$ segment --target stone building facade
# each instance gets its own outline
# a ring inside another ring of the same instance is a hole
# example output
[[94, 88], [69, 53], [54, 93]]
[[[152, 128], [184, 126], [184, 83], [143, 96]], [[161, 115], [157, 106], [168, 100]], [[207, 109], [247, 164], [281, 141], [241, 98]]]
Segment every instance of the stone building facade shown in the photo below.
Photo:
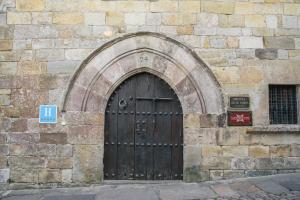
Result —
[[[291, 124], [270, 124], [269, 103], [269, 84], [294, 85], [297, 91], [296, 97], [299, 101], [300, 69], [300, 0], [158, 0], [152, 1], [128, 0], [1, 0], [0, 5], [0, 166], [0, 180], [2, 188], [47, 187], [81, 185], [100, 183], [104, 180], [103, 166], [105, 111], [108, 99], [118, 85], [128, 78], [143, 71], [153, 74], [167, 82], [176, 93], [180, 101], [183, 112], [183, 180], [191, 182], [296, 172], [300, 170], [300, 148], [299, 103], [297, 112], [298, 122]], [[232, 96], [246, 96], [250, 98], [250, 106], [248, 110], [252, 111], [253, 125], [244, 127], [227, 126], [227, 111], [231, 110], [228, 98]], [[43, 104], [58, 104], [58, 124], [39, 124], [39, 106]]]

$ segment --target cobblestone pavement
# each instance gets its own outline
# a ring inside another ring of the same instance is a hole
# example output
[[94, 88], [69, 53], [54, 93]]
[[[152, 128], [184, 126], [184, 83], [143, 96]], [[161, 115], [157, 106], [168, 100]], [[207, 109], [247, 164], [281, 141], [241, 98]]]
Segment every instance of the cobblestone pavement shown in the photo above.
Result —
[[2, 193], [2, 199], [5, 200], [104, 200], [108, 199], [125, 200], [185, 200], [208, 199], [218, 199], [222, 200], [233, 199], [241, 200], [245, 199], [266, 200], [285, 200], [283, 199], [292, 200], [300, 199], [300, 173], [294, 174], [278, 175], [255, 178], [249, 178], [220, 181], [215, 181], [199, 183], [167, 182], [137, 182], [133, 183], [123, 182], [106, 182], [102, 185], [76, 188], [39, 189], [31, 190], [18, 190], [6, 191]]

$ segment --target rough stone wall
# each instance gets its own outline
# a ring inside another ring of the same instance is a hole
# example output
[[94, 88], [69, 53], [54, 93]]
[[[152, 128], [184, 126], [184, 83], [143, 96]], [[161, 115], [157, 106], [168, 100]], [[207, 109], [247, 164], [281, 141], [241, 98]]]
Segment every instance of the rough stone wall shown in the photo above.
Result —
[[126, 33], [142, 31], [158, 32], [171, 37], [189, 46], [198, 54], [214, 73], [222, 88], [225, 104], [229, 95], [242, 94], [249, 94], [253, 113], [254, 126], [263, 126], [263, 128], [253, 128], [247, 132], [245, 128], [220, 128], [215, 117], [203, 117], [199, 114], [189, 114], [185, 116], [185, 143], [189, 145], [184, 149], [185, 161], [185, 181], [196, 181], [292, 172], [300, 169], [300, 144], [299, 125], [274, 128], [268, 126], [268, 83], [287, 84], [300, 84], [300, 0], [211, 1], [199, 0], [117, 1], [85, 0], [2, 0], [0, 3], [0, 153], [0, 181], [5, 187], [9, 181], [11, 187], [23, 187], [54, 186], [74, 184], [97, 183], [102, 180], [102, 162], [103, 140], [97, 133], [103, 128], [103, 116], [93, 113], [65, 113], [68, 126], [56, 125], [38, 125], [38, 105], [43, 104], [54, 104], [61, 105], [62, 97], [72, 73], [91, 52], [105, 43]]

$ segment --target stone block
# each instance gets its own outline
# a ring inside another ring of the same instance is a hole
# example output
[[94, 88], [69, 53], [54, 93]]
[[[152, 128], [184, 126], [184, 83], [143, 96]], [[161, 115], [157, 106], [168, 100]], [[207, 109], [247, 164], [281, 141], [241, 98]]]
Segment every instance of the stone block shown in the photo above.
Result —
[[265, 18], [265, 16], [263, 15], [246, 15], [245, 18], [245, 26], [248, 27], [266, 27]]
[[84, 14], [85, 20], [85, 24], [88, 25], [105, 25], [105, 13], [86, 13]]
[[291, 150], [291, 146], [289, 145], [276, 145], [274, 146], [270, 146], [270, 153], [271, 157], [285, 157], [290, 156]]
[[286, 15], [282, 16], [282, 27], [285, 28], [292, 28], [297, 29], [298, 27], [298, 21], [297, 16], [284, 16]]
[[150, 11], [153, 12], [176, 12], [178, 9], [178, 4], [173, 2], [174, 1], [166, 0], [164, 1], [160, 1], [150, 2]]
[[57, 145], [56, 150], [56, 156], [59, 157], [72, 157], [73, 155], [73, 146], [71, 145]]
[[217, 14], [209, 13], [201, 13], [197, 14], [197, 25], [201, 26], [202, 27], [214, 27], [218, 26], [218, 16]]
[[292, 38], [284, 37], [264, 37], [264, 44], [265, 48], [269, 48], [282, 49], [293, 49], [295, 48], [295, 44], [293, 39]]
[[221, 146], [204, 145], [203, 145], [201, 150], [202, 154], [202, 157], [220, 156], [222, 155], [222, 150]]
[[208, 181], [209, 179], [209, 171], [201, 171], [200, 167], [198, 166], [194, 166], [189, 168], [184, 168], [184, 181], [189, 182], [193, 182]]
[[116, 4], [116, 10], [120, 11], [121, 12], [147, 12], [149, 9], [149, 2], [145, 1], [121, 1]]
[[7, 134], [0, 134], [0, 144], [6, 144], [7, 142]]
[[128, 25], [145, 25], [146, 15], [145, 13], [126, 13], [124, 17], [126, 18], [124, 18], [125, 20], [125, 24]]
[[200, 166], [202, 170], [222, 169], [230, 169], [230, 163], [231, 159], [227, 157], [203, 157], [201, 160], [201, 164]]
[[52, 23], [52, 19], [53, 13], [51, 12], [32, 12], [32, 24], [50, 24]]
[[263, 41], [262, 37], [240, 37], [239, 40], [240, 44], [240, 48], [263, 48]]
[[120, 12], [108, 11], [110, 12], [106, 12], [106, 25], [120, 25], [124, 24], [124, 14]]
[[31, 14], [27, 12], [7, 12], [7, 24], [31, 24], [31, 19], [32, 21]]
[[193, 26], [178, 26], [177, 29], [177, 34], [180, 35], [192, 35], [193, 33], [193, 29], [194, 31]]
[[9, 106], [11, 102], [10, 99], [10, 95], [0, 95], [0, 106]]
[[7, 75], [12, 75], [16, 74], [17, 68], [17, 62], [1, 62], [0, 65], [0, 74]]
[[61, 169], [62, 182], [65, 183], [71, 183], [72, 181], [72, 169], [63, 169], [62, 171]]
[[9, 149], [10, 155], [17, 156], [22, 155], [26, 156], [37, 155], [37, 146], [36, 144], [32, 144], [28, 143], [30, 144], [11, 144], [9, 145]]
[[212, 13], [229, 14], [233, 14], [234, 12], [234, 2], [224, 2], [206, 1], [201, 1], [201, 11], [204, 12]]
[[16, 156], [10, 156], [9, 159], [9, 166], [12, 168], [17, 168], [30, 169], [41, 168], [45, 168], [46, 164], [46, 159], [43, 157], [24, 156], [20, 157]]
[[38, 144], [37, 147], [37, 155], [42, 156], [55, 156], [56, 154], [56, 145], [54, 144]]
[[208, 114], [203, 114], [201, 115], [200, 116], [200, 124], [201, 128], [209, 128], [218, 127], [219, 117], [218, 115]]
[[210, 46], [213, 48], [226, 48], [226, 39], [222, 38], [212, 38], [210, 41]]
[[54, 40], [52, 39], [33, 39], [32, 42], [32, 48], [35, 49], [47, 49], [54, 48]]
[[237, 178], [241, 178], [245, 177], [244, 170], [224, 170], [224, 179], [230, 179]]
[[216, 136], [217, 138], [217, 144], [220, 145], [237, 145], [239, 144], [239, 140], [240, 134], [243, 130], [238, 128], [234, 128], [230, 129], [220, 129], [222, 130], [218, 132]]
[[258, 158], [269, 157], [270, 153], [269, 155], [269, 146], [249, 146], [249, 156], [251, 157]]
[[224, 171], [222, 170], [211, 170], [209, 171], [210, 173], [210, 180], [222, 180], [224, 175]]
[[4, 144], [1, 144], [0, 147], [0, 156], [5, 156], [9, 154], [9, 150], [8, 145]]
[[15, 119], [12, 121], [10, 131], [15, 132], [23, 132], [27, 131], [27, 119], [19, 118], [21, 119]]
[[162, 19], [162, 14], [160, 13], [147, 13], [146, 16], [146, 25], [161, 25]]
[[199, 166], [201, 161], [201, 147], [199, 146], [189, 146], [191, 145], [184, 147], [184, 154], [186, 155], [184, 159], [184, 161], [185, 167], [189, 168], [195, 166]]
[[278, 59], [283, 60], [287, 60], [288, 58], [288, 51], [287, 50], [283, 50], [279, 49], [278, 52]]
[[284, 159], [284, 168], [287, 169], [299, 169], [300, 163], [300, 157], [287, 157], [282, 159]]
[[0, 51], [7, 50], [11, 50], [12, 48], [12, 40], [0, 40]]
[[62, 180], [62, 178], [60, 170], [46, 169], [41, 169], [43, 170], [39, 170], [38, 175], [38, 182], [41, 183], [54, 183], [61, 182]]
[[38, 181], [38, 174], [37, 170], [29, 169], [25, 169], [19, 168], [21, 169], [11, 169], [10, 172], [10, 181], [13, 183], [37, 183]]
[[45, 74], [47, 72], [46, 65], [43, 63], [38, 62], [34, 61], [21, 61], [23, 62], [19, 62], [17, 68], [17, 75], [32, 75]]
[[102, 159], [101, 154], [103, 147], [102, 147], [98, 145], [77, 145], [75, 146], [74, 155], [73, 176], [73, 181], [75, 182], [94, 183], [98, 183], [103, 180], [102, 179]]
[[245, 176], [248, 177], [252, 177], [265, 176], [272, 175], [276, 174], [276, 170], [248, 170], [246, 171], [245, 172]]
[[200, 1], [196, 0], [191, 0], [189, 1], [179, 1], [178, 4], [179, 2], [179, 6], [178, 8], [179, 12], [197, 13], [200, 12]]
[[8, 164], [7, 166], [7, 156], [0, 156], [0, 169], [7, 168]]
[[9, 178], [10, 173], [10, 169], [0, 169], [0, 183], [7, 183]]
[[278, 55], [278, 50], [276, 49], [256, 49], [255, 52], [255, 56], [260, 59], [264, 59], [271, 60], [277, 59]]
[[231, 169], [243, 170], [244, 169], [254, 169], [255, 165], [255, 160], [252, 158], [233, 158], [231, 161]]
[[53, 24], [61, 24], [68, 25], [82, 24], [84, 21], [84, 17], [81, 13], [77, 12], [71, 12], [69, 13], [65, 12], [63, 13], [54, 13], [53, 16]]
[[16, 10], [21, 11], [40, 11], [44, 10], [44, 1], [42, 0], [29, 0], [31, 1], [25, 0], [16, 0]]
[[266, 26], [269, 28], [277, 28], [278, 26], [278, 19], [276, 15], [267, 15], [266, 18]]
[[68, 143], [73, 144], [101, 144], [103, 140], [103, 127], [99, 126], [70, 126], [68, 130]]
[[40, 49], [36, 51], [36, 59], [39, 61], [57, 61], [64, 60], [65, 58], [64, 54], [64, 50], [62, 49]]
[[66, 144], [67, 142], [67, 134], [65, 133], [41, 133], [40, 136], [40, 141], [41, 143], [52, 144]]
[[234, 27], [244, 27], [245, 25], [245, 20], [243, 15], [218, 15], [218, 21], [219, 27], [227, 28]]
[[258, 158], [256, 159], [255, 160], [255, 169], [262, 170], [271, 169], [269, 170], [282, 169], [286, 169], [285, 165], [284, 160], [283, 158]]
[[8, 138], [8, 142], [11, 143], [21, 144], [26, 143], [37, 143], [39, 140], [40, 135], [37, 133], [9, 133]]
[[284, 4], [284, 14], [289, 15], [300, 15], [300, 4], [299, 4], [288, 3]]
[[222, 148], [223, 152], [223, 156], [230, 157], [244, 157], [248, 156], [248, 146], [223, 146]]
[[47, 168], [54, 169], [71, 169], [73, 166], [73, 160], [72, 158], [64, 157], [50, 157], [52, 158], [48, 158], [47, 167]]
[[72, 61], [82, 60], [86, 58], [92, 51], [92, 49], [67, 49], [66, 51], [65, 49], [65, 54], [66, 60], [74, 60]]
[[227, 37], [227, 42], [226, 40], [228, 48], [238, 48], [239, 46], [239, 38], [235, 37]]
[[298, 144], [292, 144], [291, 147], [291, 156], [294, 157], [300, 157], [300, 145]]
[[48, 73], [55, 74], [71, 74], [76, 68], [79, 64], [80, 61], [68, 61], [64, 60], [66, 61], [59, 61], [47, 62], [47, 65]]

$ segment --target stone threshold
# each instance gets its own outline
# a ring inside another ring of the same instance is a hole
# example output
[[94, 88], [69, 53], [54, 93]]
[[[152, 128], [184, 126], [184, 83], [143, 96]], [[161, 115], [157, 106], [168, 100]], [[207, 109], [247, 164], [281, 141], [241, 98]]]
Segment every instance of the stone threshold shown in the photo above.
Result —
[[268, 126], [258, 126], [250, 128], [249, 127], [246, 131], [247, 134], [286, 134], [300, 134], [300, 125], [270, 125]]
[[105, 180], [101, 183], [104, 185], [110, 185], [131, 184], [167, 184], [167, 185], [184, 183], [184, 181], [182, 180]]

